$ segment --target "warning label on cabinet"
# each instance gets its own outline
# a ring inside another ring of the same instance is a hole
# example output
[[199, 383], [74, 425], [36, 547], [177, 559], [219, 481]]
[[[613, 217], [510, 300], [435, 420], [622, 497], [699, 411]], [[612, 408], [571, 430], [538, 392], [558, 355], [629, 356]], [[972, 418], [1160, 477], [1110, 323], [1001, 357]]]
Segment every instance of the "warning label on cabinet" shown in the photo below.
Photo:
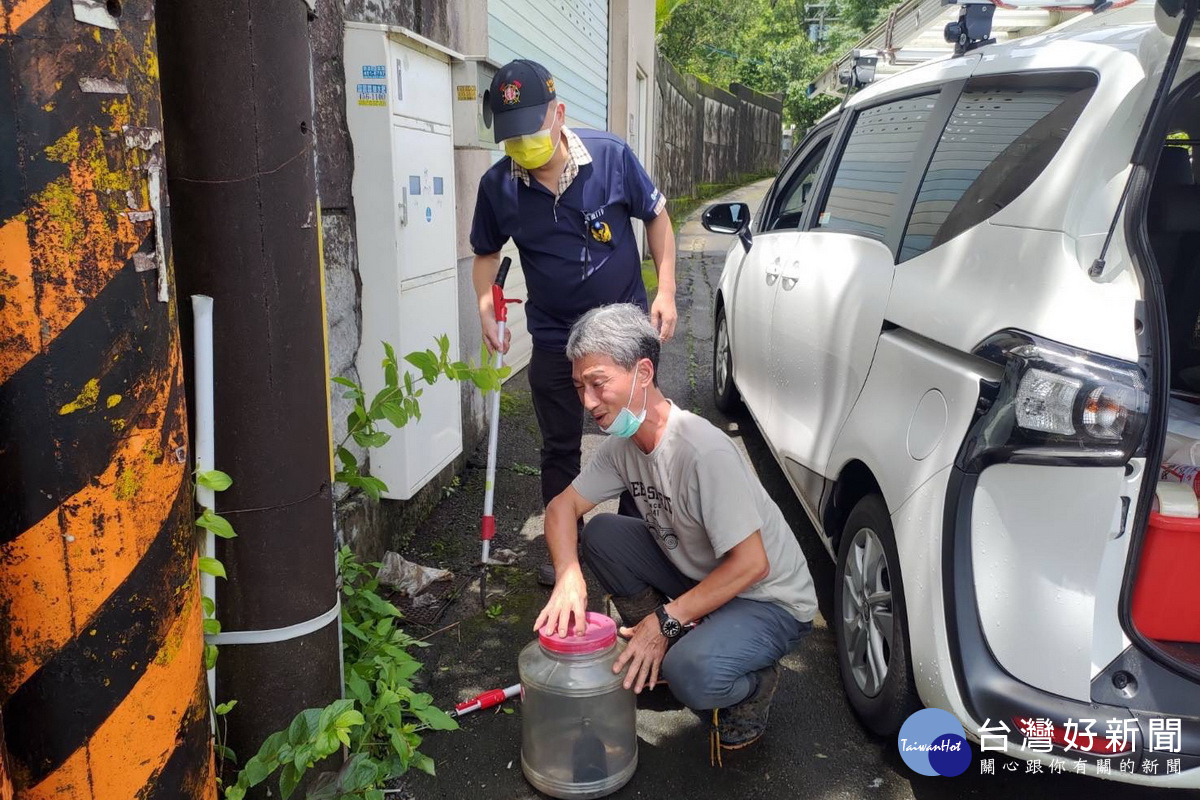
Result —
[[363, 106], [387, 106], [387, 85], [383, 83], [360, 83], [356, 86], [358, 97], [358, 105]]

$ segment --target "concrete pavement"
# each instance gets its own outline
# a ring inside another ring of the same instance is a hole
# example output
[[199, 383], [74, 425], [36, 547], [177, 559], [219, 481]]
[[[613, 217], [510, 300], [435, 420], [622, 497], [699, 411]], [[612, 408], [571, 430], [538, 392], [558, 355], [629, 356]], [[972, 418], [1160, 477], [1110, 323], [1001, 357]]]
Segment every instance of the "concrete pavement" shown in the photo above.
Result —
[[[664, 689], [642, 696], [638, 711], [639, 767], [632, 781], [613, 798], [791, 798], [917, 800], [961, 798], [1150, 798], [1164, 794], [1075, 775], [1026, 774], [1024, 761], [1009, 773], [998, 758], [996, 775], [980, 775], [978, 753], [968, 771], [958, 778], [927, 778], [911, 772], [900, 759], [895, 739], [879, 740], [860, 728], [842, 693], [832, 632], [825, 621], [832, 609], [832, 562], [748, 415], [727, 418], [714, 409], [711, 396], [712, 297], [731, 238], [706, 233], [695, 214], [681, 226], [678, 236], [678, 336], [664, 348], [659, 376], [665, 392], [681, 406], [702, 414], [729, 433], [744, 451], [797, 534], [815, 580], [821, 611], [811, 635], [784, 660], [785, 674], [773, 708], [768, 736], [748, 750], [724, 754], [724, 768], [710, 767], [707, 730], [697, 716], [675, 704]], [[475, 585], [453, 604], [440, 625], [459, 624], [430, 638], [430, 647], [418, 654], [426, 663], [422, 679], [444, 709], [481, 691], [517, 683], [517, 655], [534, 637], [531, 625], [549, 593], [534, 582], [534, 570], [545, 561], [539, 480], [530, 468], [538, 464], [539, 437], [524, 373], [508, 381], [503, 402], [496, 488], [497, 548], [511, 548], [521, 556], [515, 566], [491, 569], [489, 612], [481, 610]], [[406, 784], [416, 798], [535, 798], [540, 796], [524, 781], [520, 767], [520, 703], [465, 717], [459, 732], [429, 734], [423, 750], [436, 760], [438, 776], [410, 775]], [[482, 507], [484, 447], [473, 456], [462, 484], [411, 537], [403, 555], [419, 563], [467, 572], [478, 557], [478, 522]], [[756, 207], [770, 184], [764, 181], [736, 191], [719, 200], [742, 200]], [[584, 460], [604, 435], [590, 425], [584, 440]], [[593, 584], [589, 608], [600, 611], [602, 593]]]

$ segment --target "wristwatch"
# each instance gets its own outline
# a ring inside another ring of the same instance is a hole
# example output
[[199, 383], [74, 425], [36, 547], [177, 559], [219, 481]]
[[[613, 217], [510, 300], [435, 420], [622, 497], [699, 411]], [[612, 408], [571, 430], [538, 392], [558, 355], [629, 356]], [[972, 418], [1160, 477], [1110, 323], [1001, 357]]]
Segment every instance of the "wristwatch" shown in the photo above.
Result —
[[670, 642], [674, 641], [682, 635], [684, 628], [681, 623], [666, 612], [664, 604], [654, 609], [660, 624], [660, 631], [665, 638]]

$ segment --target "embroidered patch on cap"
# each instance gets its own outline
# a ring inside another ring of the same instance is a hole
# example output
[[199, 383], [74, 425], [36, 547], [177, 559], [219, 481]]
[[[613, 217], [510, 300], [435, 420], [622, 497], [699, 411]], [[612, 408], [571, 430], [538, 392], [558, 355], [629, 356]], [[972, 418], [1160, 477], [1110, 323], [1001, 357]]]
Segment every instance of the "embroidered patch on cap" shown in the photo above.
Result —
[[546, 84], [547, 88], [550, 93], [555, 93], [555, 80], [551, 77], [546, 80]]
[[513, 81], [508, 83], [502, 84], [500, 88], [502, 101], [505, 105], [517, 105], [520, 101], [521, 82], [517, 81]]

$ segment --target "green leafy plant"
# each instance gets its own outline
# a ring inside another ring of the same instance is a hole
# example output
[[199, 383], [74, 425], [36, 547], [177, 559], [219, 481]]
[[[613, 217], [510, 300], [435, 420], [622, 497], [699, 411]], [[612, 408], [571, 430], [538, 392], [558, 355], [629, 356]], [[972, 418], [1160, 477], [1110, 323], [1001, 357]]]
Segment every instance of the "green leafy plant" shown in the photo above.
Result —
[[224, 761], [236, 763], [236, 754], [224, 743], [227, 739], [227, 721], [225, 717], [237, 704], [236, 699], [218, 704], [211, 710], [218, 719], [216, 725], [217, 736], [214, 748], [216, 756]]
[[323, 709], [306, 709], [295, 717], [287, 729], [271, 735], [240, 772], [236, 783], [225, 790], [226, 800], [241, 800], [250, 788], [263, 782], [276, 770], [282, 768], [279, 781], [280, 794], [285, 800], [293, 794], [302, 777], [314, 764], [339, 751], [343, 745], [349, 746], [353, 732], [364, 724], [363, 715], [355, 709], [353, 700], [344, 699], [336, 701]]
[[669, 20], [673, 11], [686, 0], [656, 0], [656, 32], [661, 31], [663, 27]]
[[448, 498], [456, 493], [460, 489], [462, 484], [460, 476], [455, 475], [452, 479], [449, 485], [442, 488], [441, 492], [443, 499]]
[[[333, 381], [347, 389], [343, 396], [354, 401], [355, 407], [347, 418], [347, 432], [335, 450], [340, 466], [335, 476], [336, 481], [361, 489], [373, 499], [378, 499], [388, 486], [379, 478], [362, 473], [357, 457], [345, 445], [352, 439], [361, 447], [369, 448], [383, 446], [392, 436], [380, 427], [385, 419], [398, 429], [421, 416], [419, 400], [424, 390], [416, 388], [413, 375], [406, 370], [402, 376], [394, 348], [384, 341], [385, 358], [382, 363], [386, 385], [368, 401], [363, 388], [349, 378], [335, 377]], [[455, 380], [469, 380], [483, 392], [498, 391], [502, 381], [511, 371], [510, 367], [495, 368], [487, 357], [486, 350], [481, 350], [480, 367], [474, 367], [463, 361], [449, 361], [449, 337], [444, 335], [436, 339], [438, 350], [416, 351], [405, 356], [404, 360], [419, 370], [426, 384], [432, 385], [442, 376]]]
[[541, 468], [518, 462], [514, 462], [510, 468], [511, 471], [518, 474], [533, 476], [541, 476]]
[[279, 794], [287, 800], [310, 768], [345, 747], [350, 756], [336, 772], [325, 772], [316, 779], [307, 794], [308, 800], [383, 800], [382, 783], [413, 768], [435, 774], [434, 761], [418, 750], [425, 730], [456, 730], [458, 722], [434, 705], [432, 695], [415, 691], [412, 678], [423, 666], [409, 651], [427, 645], [404, 632], [400, 626], [401, 612], [379, 594], [379, 584], [374, 575], [378, 563], [362, 564], [347, 546], [337, 553], [342, 584], [342, 619], [347, 698], [320, 709], [307, 709], [297, 716], [287, 730], [272, 734], [238, 774], [237, 782], [225, 791], [226, 800], [241, 800], [248, 789], [263, 782], [279, 769]]
[[503, 612], [503, 606], [499, 602], [488, 607], [485, 611], [485, 615], [490, 619], [497, 619]]
[[454, 719], [433, 705], [431, 695], [413, 691], [412, 677], [423, 667], [408, 650], [429, 646], [404, 632], [399, 625], [402, 616], [397, 608], [378, 594], [378, 582], [373, 575], [379, 564], [362, 565], [347, 546], [339, 551], [339, 564], [343, 580], [343, 605], [344, 655], [347, 694], [359, 702], [367, 722], [353, 739], [352, 753], [367, 753], [379, 766], [381, 776], [399, 775], [412, 766], [434, 775], [434, 763], [418, 751], [423, 730], [456, 730], [458, 726]]
[[[223, 718], [236, 704], [236, 699], [214, 706], [211, 712], [220, 719], [215, 731], [214, 749], [218, 758], [236, 764], [234, 752], [226, 745], [226, 726]], [[231, 524], [209, 507], [204, 507], [194, 522], [198, 528], [211, 532], [217, 537], [229, 539], [237, 536]], [[206, 488], [216, 492], [223, 492], [231, 486], [233, 481], [229, 475], [219, 470], [196, 471], [194, 488]], [[202, 629], [205, 636], [221, 633], [221, 624], [216, 617], [215, 598], [202, 595], [201, 600], [203, 615]], [[216, 558], [200, 555], [197, 568], [199, 572], [221, 578], [226, 578], [225, 566]], [[203, 649], [203, 662], [206, 670], [214, 669], [218, 658], [218, 646], [206, 642]]]
[[[287, 730], [273, 733], [239, 771], [235, 783], [225, 789], [225, 800], [242, 800], [247, 791], [279, 771], [279, 794], [287, 800], [311, 768], [343, 749], [349, 754], [338, 770], [320, 773], [307, 791], [307, 800], [383, 800], [382, 784], [414, 767], [434, 775], [434, 761], [419, 750], [424, 730], [457, 730], [455, 719], [433, 705], [433, 696], [415, 690], [411, 679], [423, 666], [409, 651], [427, 645], [403, 632], [401, 612], [379, 594], [375, 573], [379, 563], [362, 564], [346, 546], [338, 554], [342, 599], [343, 656], [347, 697], [321, 709], [308, 709], [297, 715]], [[378, 499], [387, 488], [382, 480], [364, 473], [358, 459], [345, 446], [350, 440], [367, 449], [388, 443], [392, 435], [381, 428], [384, 420], [399, 428], [421, 418], [419, 399], [422, 393], [407, 370], [402, 374], [393, 346], [384, 342], [384, 388], [369, 400], [361, 386], [346, 378], [334, 378], [355, 405], [347, 420], [347, 433], [335, 450], [340, 466], [334, 479]], [[449, 337], [437, 338], [438, 350], [417, 351], [404, 357], [429, 385], [443, 376], [453, 380], [469, 380], [483, 392], [498, 391], [510, 368], [495, 369], [481, 347], [480, 368], [449, 359]], [[207, 509], [197, 523], [219, 535], [234, 535], [231, 527]], [[202, 560], [201, 569], [224, 577], [224, 568], [214, 559]], [[217, 620], [206, 618], [206, 631], [219, 632]], [[219, 753], [232, 759], [233, 754], [219, 742]], [[229, 713], [232, 703], [218, 707], [218, 714]], [[456, 477], [450, 491], [461, 485]]]

